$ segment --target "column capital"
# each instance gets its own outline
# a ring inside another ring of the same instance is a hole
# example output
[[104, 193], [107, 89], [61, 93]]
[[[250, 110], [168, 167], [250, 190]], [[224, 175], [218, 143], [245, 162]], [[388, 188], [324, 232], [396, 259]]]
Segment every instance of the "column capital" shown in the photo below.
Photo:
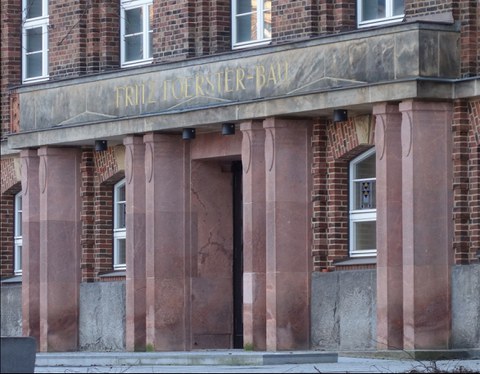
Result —
[[131, 135], [127, 136], [123, 139], [123, 143], [125, 146], [134, 145], [143, 145], [143, 138], [142, 136], [134, 135]]
[[372, 113], [373, 115], [394, 114], [399, 114], [399, 105], [400, 104], [396, 103], [383, 102], [383, 103], [374, 104], [373, 107]]
[[407, 100], [403, 101], [399, 104], [399, 109], [401, 112], [412, 111], [421, 111], [425, 112], [432, 111], [436, 112], [443, 111], [452, 111], [452, 102], [445, 102], [423, 101], [411, 100]]

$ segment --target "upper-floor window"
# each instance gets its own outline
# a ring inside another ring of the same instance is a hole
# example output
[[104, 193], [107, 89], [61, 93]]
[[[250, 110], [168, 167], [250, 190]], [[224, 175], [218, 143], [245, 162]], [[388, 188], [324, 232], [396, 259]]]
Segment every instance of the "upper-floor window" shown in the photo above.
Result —
[[14, 275], [22, 275], [22, 246], [23, 242], [22, 237], [22, 192], [15, 194], [14, 203]]
[[254, 44], [268, 43], [271, 39], [271, 27], [272, 23], [271, 10], [271, 0], [232, 0], [232, 44], [233, 48], [239, 48], [248, 46]]
[[152, 31], [153, 11], [152, 0], [122, 0], [121, 5], [121, 58], [122, 66], [127, 66], [152, 62], [153, 29]]
[[22, 78], [23, 82], [35, 81], [48, 79], [48, 25], [49, 21], [48, 10], [48, 0], [23, 0], [22, 5]]
[[113, 236], [113, 264], [115, 270], [122, 270], [126, 268], [126, 200], [125, 179], [124, 179], [114, 185], [114, 200], [113, 215], [114, 219]]
[[361, 0], [357, 2], [358, 12], [358, 27], [364, 27], [374, 25], [402, 21], [404, 14], [404, 0]]
[[349, 190], [350, 200], [349, 204], [350, 208], [350, 223], [349, 227], [350, 249], [350, 253], [351, 257], [368, 256], [376, 255], [376, 161], [374, 147], [351, 161], [350, 166], [350, 186]]

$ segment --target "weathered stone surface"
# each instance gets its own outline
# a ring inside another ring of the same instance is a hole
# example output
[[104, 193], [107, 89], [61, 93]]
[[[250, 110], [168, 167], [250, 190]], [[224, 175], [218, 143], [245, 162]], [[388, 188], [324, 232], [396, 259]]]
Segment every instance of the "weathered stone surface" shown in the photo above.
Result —
[[121, 351], [125, 350], [125, 282], [98, 282], [94, 283], [82, 283], [80, 286], [79, 335], [79, 346], [80, 350], [91, 351]]
[[22, 286], [20, 282], [16, 284], [4, 285], [0, 286], [1, 318], [0, 317], [1, 325], [0, 336], [22, 336]]
[[376, 272], [372, 270], [359, 270], [357, 271], [341, 271], [329, 273], [313, 273], [312, 277], [311, 320], [312, 349], [341, 350], [362, 350], [375, 349], [376, 323]]
[[459, 73], [458, 33], [453, 26], [413, 23], [394, 26], [380, 32], [376, 30], [366, 30], [282, 46], [275, 46], [255, 51], [238, 51], [226, 56], [214, 56], [178, 63], [162, 64], [138, 71], [131, 70], [98, 77], [79, 78], [73, 81], [63, 82], [20, 89], [21, 131], [44, 129], [57, 126], [69, 126], [82, 123], [100, 122], [129, 116], [148, 115], [211, 107], [328, 90], [415, 77], [457, 78]]
[[454, 348], [480, 348], [480, 264], [473, 265], [468, 265], [454, 266], [452, 269], [452, 344]]

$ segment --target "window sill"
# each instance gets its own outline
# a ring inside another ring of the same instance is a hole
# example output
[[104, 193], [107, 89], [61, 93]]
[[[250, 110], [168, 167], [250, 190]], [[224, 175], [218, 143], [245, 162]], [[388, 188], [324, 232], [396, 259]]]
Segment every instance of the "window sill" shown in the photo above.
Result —
[[9, 284], [22, 283], [22, 276], [20, 275], [16, 275], [18, 276], [13, 276], [9, 278], [3, 279], [1, 280], [1, 284]]
[[100, 281], [108, 282], [111, 281], [120, 281], [125, 280], [126, 276], [126, 270], [117, 270], [119, 271], [115, 271], [107, 273], [106, 273], [99, 275]]
[[372, 269], [376, 269], [377, 259], [375, 255], [371, 257], [351, 258], [347, 260], [340, 261], [334, 264], [336, 270], [351, 270]]

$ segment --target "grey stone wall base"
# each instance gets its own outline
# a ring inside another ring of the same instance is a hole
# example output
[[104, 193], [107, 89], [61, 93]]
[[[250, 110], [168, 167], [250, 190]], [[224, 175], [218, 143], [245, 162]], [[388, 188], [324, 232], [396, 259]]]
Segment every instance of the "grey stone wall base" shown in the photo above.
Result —
[[36, 340], [32, 337], [1, 337], [1, 345], [0, 349], [1, 355], [1, 364], [0, 373], [34, 373], [36, 354]]
[[348, 357], [384, 359], [405, 360], [435, 361], [448, 360], [480, 359], [480, 349], [448, 349], [446, 350], [388, 350], [366, 351], [345, 351], [339, 352], [339, 356]]

